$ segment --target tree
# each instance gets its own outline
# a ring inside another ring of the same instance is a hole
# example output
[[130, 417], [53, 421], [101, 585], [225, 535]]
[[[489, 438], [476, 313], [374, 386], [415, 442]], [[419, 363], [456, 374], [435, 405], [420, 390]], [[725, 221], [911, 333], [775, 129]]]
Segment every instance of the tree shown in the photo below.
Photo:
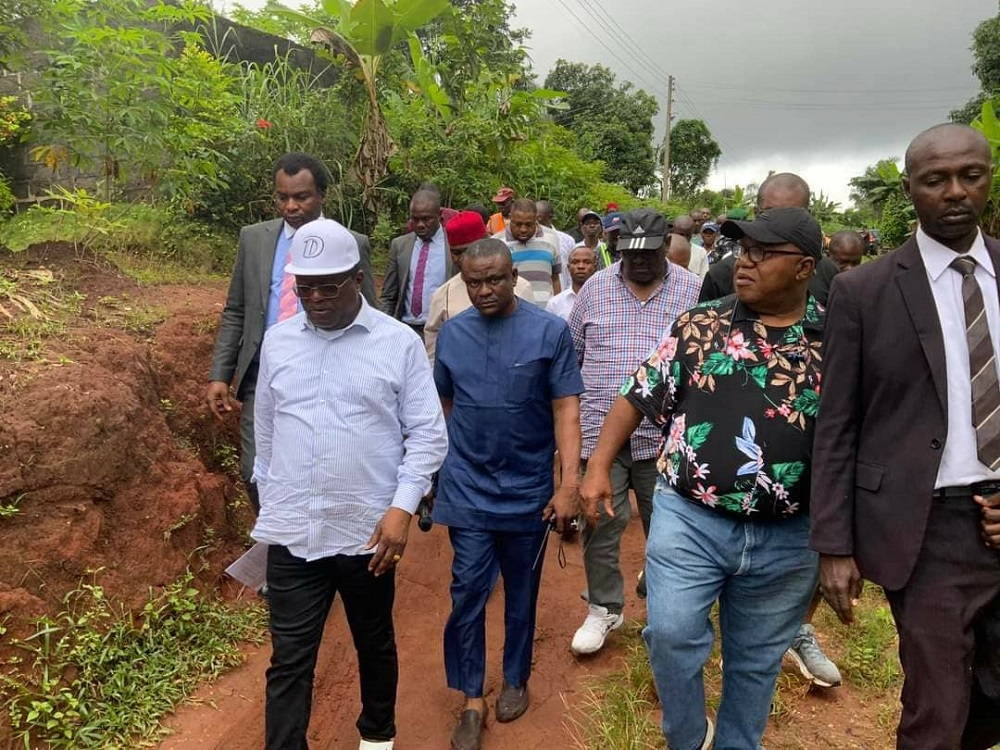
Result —
[[825, 227], [839, 221], [842, 217], [838, 215], [839, 204], [833, 201], [821, 191], [817, 194], [812, 195], [810, 199], [809, 211], [816, 220], [821, 226]]
[[353, 4], [348, 0], [321, 0], [326, 19], [316, 19], [274, 3], [269, 6], [275, 14], [314, 25], [310, 41], [324, 45], [330, 54], [352, 68], [361, 79], [366, 93], [366, 110], [354, 166], [355, 174], [362, 186], [362, 202], [373, 224], [378, 214], [378, 199], [376, 189], [389, 172], [389, 161], [396, 147], [384, 118], [379, 99], [379, 71], [383, 58], [413, 35], [416, 30], [428, 23], [448, 8], [448, 0], [362, 0]]
[[974, 57], [972, 70], [980, 82], [981, 92], [963, 107], [950, 112], [950, 120], [970, 124], [980, 113], [983, 102], [988, 99], [1000, 96], [1000, 13], [994, 17], [986, 20], [979, 24], [973, 33], [971, 50]]
[[417, 31], [423, 53], [434, 62], [435, 75], [443, 90], [458, 109], [462, 106], [467, 85], [480, 79], [482, 72], [489, 71], [491, 79], [519, 88], [527, 87], [526, 53], [522, 45], [529, 35], [526, 29], [510, 29], [513, 6], [505, 0], [452, 0], [448, 11]]
[[690, 196], [706, 183], [711, 170], [721, 154], [721, 150], [706, 124], [701, 120], [681, 119], [671, 128], [670, 139], [670, 178], [672, 190], [681, 196]]
[[897, 158], [886, 158], [866, 167], [864, 173], [849, 180], [852, 190], [849, 196], [859, 211], [872, 213], [874, 218], [879, 218], [886, 203], [890, 198], [901, 197], [905, 200], [902, 185], [902, 177]]
[[196, 185], [219, 187], [218, 172], [226, 157], [215, 148], [216, 141], [235, 128], [236, 101], [228, 66], [200, 49], [197, 33], [176, 31], [178, 24], [190, 26], [209, 20], [209, 10], [192, 2], [151, 4], [143, 0], [65, 0], [54, 7], [51, 28], [44, 29], [52, 48], [42, 51], [50, 63], [41, 70], [42, 84], [34, 91], [32, 138], [37, 145], [32, 154], [54, 170], [66, 164], [101, 172], [107, 200], [113, 197], [113, 189], [142, 179], [160, 194], [180, 199]]
[[586, 159], [604, 161], [606, 178], [623, 186], [638, 196], [656, 185], [655, 154], [652, 142], [654, 117], [659, 109], [655, 99], [643, 90], [634, 88], [630, 83], [618, 84], [614, 73], [604, 66], [573, 63], [560, 59], [545, 80], [544, 89], [566, 92], [568, 108], [555, 114], [554, 121], [576, 134], [579, 154]]

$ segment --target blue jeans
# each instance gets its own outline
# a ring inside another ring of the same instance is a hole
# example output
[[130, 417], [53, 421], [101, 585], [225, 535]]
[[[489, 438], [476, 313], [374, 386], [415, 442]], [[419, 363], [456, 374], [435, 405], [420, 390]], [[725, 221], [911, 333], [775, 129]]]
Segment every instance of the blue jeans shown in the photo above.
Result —
[[646, 555], [646, 568], [648, 624], [643, 633], [663, 711], [663, 731], [671, 750], [700, 750], [706, 731], [703, 667], [712, 649], [714, 634], [709, 616], [714, 602], [718, 600], [723, 669], [723, 682], [714, 746], [715, 750], [757, 750], [765, 730], [782, 657], [799, 628], [818, 580], [818, 555], [808, 548], [809, 516], [766, 522], [744, 521], [698, 505], [679, 496], [660, 478], [654, 496], [654, 508]]

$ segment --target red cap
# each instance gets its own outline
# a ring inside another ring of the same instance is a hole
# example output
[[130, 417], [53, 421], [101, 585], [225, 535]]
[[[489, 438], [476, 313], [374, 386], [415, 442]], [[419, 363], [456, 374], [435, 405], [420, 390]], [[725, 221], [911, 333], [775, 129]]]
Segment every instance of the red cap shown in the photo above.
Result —
[[445, 230], [448, 242], [450, 247], [462, 247], [487, 237], [486, 225], [479, 213], [472, 211], [461, 211], [445, 224]]
[[515, 191], [509, 187], [501, 187], [496, 195], [491, 199], [495, 203], [503, 203], [516, 197]]
[[609, 202], [606, 206], [606, 213], [610, 213], [610, 212], [619, 210], [619, 205], [614, 202]]

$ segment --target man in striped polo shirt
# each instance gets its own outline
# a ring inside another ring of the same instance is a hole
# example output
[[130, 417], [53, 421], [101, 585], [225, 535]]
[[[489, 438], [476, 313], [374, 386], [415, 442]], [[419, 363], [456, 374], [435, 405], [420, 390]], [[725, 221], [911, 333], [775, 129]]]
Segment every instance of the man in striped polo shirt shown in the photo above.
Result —
[[535, 203], [532, 199], [522, 198], [514, 201], [505, 231], [495, 234], [494, 238], [505, 242], [510, 250], [518, 276], [525, 279], [532, 285], [534, 303], [544, 307], [548, 300], [561, 291], [560, 276], [562, 268], [558, 238], [553, 231], [539, 225], [537, 221], [537, 212]]

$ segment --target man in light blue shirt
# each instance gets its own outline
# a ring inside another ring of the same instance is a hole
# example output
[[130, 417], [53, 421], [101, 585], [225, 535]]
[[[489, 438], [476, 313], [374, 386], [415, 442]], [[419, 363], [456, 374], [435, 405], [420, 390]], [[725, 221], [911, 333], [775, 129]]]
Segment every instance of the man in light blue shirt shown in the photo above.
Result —
[[344, 226], [322, 218], [303, 225], [293, 237], [289, 267], [303, 311], [269, 329], [262, 346], [255, 410], [257, 452], [253, 475], [260, 492], [260, 512], [252, 537], [269, 546], [267, 568], [273, 653], [267, 676], [266, 745], [269, 750], [306, 747], [313, 675], [324, 624], [335, 595], [340, 592], [358, 655], [363, 709], [357, 722], [362, 750], [391, 750], [396, 732], [394, 717], [398, 670], [392, 617], [395, 566], [403, 556], [411, 517], [448, 450], [445, 425], [423, 344], [409, 327], [370, 307], [359, 294], [362, 278], [356, 241]]

